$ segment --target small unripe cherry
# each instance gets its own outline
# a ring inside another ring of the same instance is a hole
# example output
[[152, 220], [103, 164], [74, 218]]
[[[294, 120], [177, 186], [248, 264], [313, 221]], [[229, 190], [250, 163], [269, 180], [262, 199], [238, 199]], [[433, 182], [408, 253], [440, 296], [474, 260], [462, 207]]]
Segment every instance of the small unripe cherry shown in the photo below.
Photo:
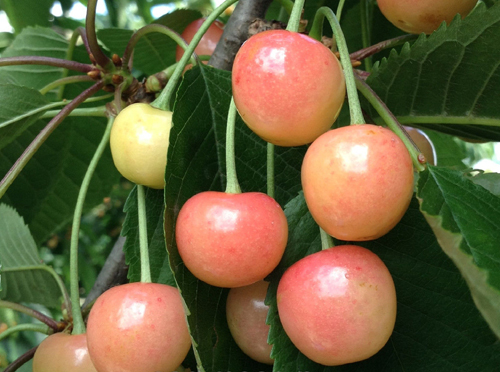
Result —
[[43, 340], [37, 349], [33, 358], [33, 372], [97, 372], [92, 362], [88, 351], [86, 334], [72, 335], [64, 333], [56, 333]]
[[236, 55], [233, 67], [232, 84], [234, 100], [239, 113], [248, 127], [264, 140], [279, 146], [297, 146], [310, 143], [323, 133], [330, 129], [337, 117], [344, 102], [346, 89], [343, 71], [339, 62], [335, 55], [321, 43], [303, 34], [282, 30], [271, 30], [256, 34], [246, 41]]
[[315, 362], [330, 366], [342, 365], [367, 359], [379, 351], [387, 342], [394, 328], [397, 304], [394, 282], [387, 268], [380, 258], [369, 250], [359, 246], [347, 245], [330, 248], [310, 255], [298, 261], [287, 270], [280, 281], [277, 292], [277, 305], [280, 319], [285, 331], [293, 343], [302, 353]]
[[157, 189], [164, 189], [164, 175], [166, 166], [170, 132], [172, 125], [172, 112], [160, 110], [145, 103], [136, 103], [127, 107], [120, 112], [114, 121], [110, 136], [110, 145], [114, 164], [122, 176], [135, 183]]
[[402, 141], [389, 129], [374, 125], [365, 124], [363, 125], [352, 125], [331, 130], [321, 136], [309, 147], [303, 160], [301, 176], [305, 199], [311, 214], [320, 227], [335, 238], [348, 241], [360, 241], [376, 239], [391, 230], [400, 220], [408, 208], [413, 192], [413, 164], [408, 151]]
[[267, 364], [273, 364], [274, 360], [270, 356], [272, 345], [267, 343], [270, 326], [266, 324], [269, 307], [264, 303], [266, 296], [269, 283], [264, 281], [259, 281], [248, 286], [233, 288], [229, 291], [226, 304], [226, 315], [230, 331], [236, 343], [244, 353], [256, 361]]
[[458, 13], [464, 18], [477, 4], [477, 0], [414, 0], [378, 0], [377, 3], [380, 10], [389, 21], [397, 27], [406, 32], [416, 34], [424, 33], [429, 34], [436, 30], [444, 20], [449, 24]]

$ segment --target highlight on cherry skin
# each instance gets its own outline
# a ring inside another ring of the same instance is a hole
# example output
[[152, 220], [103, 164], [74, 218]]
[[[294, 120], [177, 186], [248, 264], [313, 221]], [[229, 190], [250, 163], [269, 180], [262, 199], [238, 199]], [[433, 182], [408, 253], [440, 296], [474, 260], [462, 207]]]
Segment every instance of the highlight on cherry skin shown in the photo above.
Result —
[[272, 198], [263, 193], [251, 192], [237, 194], [210, 191], [197, 194], [188, 200], [181, 208], [176, 223], [176, 240], [179, 253], [185, 265], [194, 276], [210, 285], [229, 288], [245, 286], [265, 278], [278, 265], [285, 249], [288, 237], [288, 226], [286, 216], [278, 203]]
[[33, 372], [97, 372], [90, 358], [87, 346], [87, 339], [86, 334], [72, 335], [65, 333], [57, 333], [47, 337], [38, 347], [33, 358]]
[[97, 299], [89, 315], [87, 329], [87, 337], [90, 356], [98, 372], [171, 372], [177, 369], [185, 358], [191, 346], [191, 341], [187, 325], [181, 296], [177, 288], [166, 285], [154, 283], [130, 283], [109, 289]]
[[310, 143], [323, 133], [329, 130], [336, 119], [344, 102], [346, 89], [343, 71], [339, 61], [329, 49], [319, 42], [305, 35], [283, 30], [272, 30], [256, 34], [246, 41], [236, 55], [232, 72], [232, 90], [236, 106], [240, 115], [249, 128], [264, 140], [279, 146], [297, 146]]
[[[224, 25], [222, 22], [215, 20], [209, 27], [207, 31], [203, 36], [194, 51], [198, 55], [212, 55], [224, 31]], [[189, 44], [198, 30], [205, 21], [205, 18], [201, 18], [190, 23], [184, 30], [180, 36]], [[176, 52], [176, 62], [180, 61], [184, 53], [184, 49], [177, 45]]]
[[364, 360], [376, 354], [387, 342], [394, 328], [397, 306], [394, 282], [387, 268], [380, 258], [369, 250], [354, 244], [330, 248], [310, 255], [298, 261], [287, 270], [280, 281], [277, 292], [277, 303], [279, 316], [285, 331], [295, 346], [306, 356], [315, 362], [329, 366], [335, 366]]
[[122, 110], [115, 119], [110, 134], [110, 146], [114, 164], [122, 176], [135, 183], [157, 189], [164, 189], [164, 175], [166, 166], [170, 132], [172, 125], [172, 112], [160, 110], [145, 103], [135, 103]]
[[244, 353], [256, 361], [267, 364], [273, 364], [274, 360], [270, 356], [272, 345], [267, 343], [270, 326], [266, 324], [269, 307], [264, 303], [269, 283], [265, 281], [259, 281], [248, 286], [233, 288], [229, 291], [226, 304], [226, 315], [229, 328], [232, 335], [236, 343]]
[[472, 9], [476, 6], [478, 0], [442, 0], [438, 1], [432, 0], [378, 0], [377, 3], [380, 10], [387, 19], [395, 26], [406, 32], [416, 34], [424, 33], [429, 34], [438, 29], [444, 20], [448, 25], [458, 13], [463, 18], [469, 14]]
[[328, 131], [317, 139], [308, 149], [304, 158], [301, 171], [302, 185], [306, 202], [311, 214], [320, 227], [330, 235], [340, 240], [353, 241], [373, 240], [386, 234], [399, 222], [409, 206], [413, 192], [413, 183], [414, 177], [412, 160], [403, 142], [389, 129], [369, 124], [353, 125]]
[[434, 145], [431, 140], [426, 133], [419, 129], [407, 126], [404, 126], [404, 128], [414, 142], [425, 157], [427, 163], [431, 165], [437, 165], [437, 156], [436, 151]]

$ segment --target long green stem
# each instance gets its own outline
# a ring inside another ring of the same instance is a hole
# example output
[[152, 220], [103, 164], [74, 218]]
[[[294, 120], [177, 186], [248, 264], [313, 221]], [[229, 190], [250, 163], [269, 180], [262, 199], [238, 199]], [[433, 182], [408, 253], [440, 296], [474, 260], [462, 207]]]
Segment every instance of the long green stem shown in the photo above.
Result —
[[216, 19], [221, 14], [230, 6], [238, 0], [227, 0], [218, 7], [207, 17], [205, 21], [196, 33], [178, 64], [171, 78], [160, 95], [155, 101], [151, 103], [151, 106], [167, 111], [171, 111], [170, 106], [170, 100], [177, 86], [179, 80], [185, 67], [192, 55], [199, 42], [210, 26]]
[[62, 87], [68, 84], [74, 83], [83, 82], [93, 81], [94, 80], [90, 77], [86, 75], [76, 75], [74, 76], [64, 77], [60, 79], [54, 81], [48, 84], [44, 87], [39, 90], [42, 95], [44, 95], [53, 89], [58, 87]]
[[336, 15], [337, 18], [340, 23], [340, 21], [341, 17], [343, 8], [344, 6], [345, 0], [340, 0], [340, 1], [337, 8]]
[[51, 318], [38, 311], [30, 308], [23, 305], [4, 300], [0, 300], [0, 308], [7, 308], [12, 310], [17, 311], [32, 317], [40, 321], [56, 331], [59, 329], [57, 322]]
[[[107, 108], [104, 106], [100, 106], [98, 107], [82, 108], [78, 108], [72, 111], [68, 116], [69, 117], [107, 117]], [[44, 113], [40, 118], [52, 118], [56, 116], [61, 110], [49, 110]]]
[[152, 283], [150, 268], [149, 251], [148, 247], [147, 226], [147, 221], [144, 186], [140, 185], [137, 185], [138, 212], [139, 232], [140, 259], [141, 263], [141, 283]]
[[297, 32], [299, 28], [302, 12], [304, 5], [305, 0], [295, 0], [291, 14], [286, 28], [288, 31]]
[[346, 87], [349, 105], [351, 124], [365, 124], [357, 91], [355, 79], [350, 57], [344, 35], [339, 23], [335, 15], [331, 9], [327, 7], [320, 7], [316, 13], [311, 30], [310, 35], [314, 34], [313, 38], [321, 37], [324, 19], [325, 17], [329, 22], [333, 31], [340, 55], [340, 59], [343, 67], [346, 81]]
[[20, 324], [15, 326], [7, 328], [6, 330], [0, 333], [0, 341], [15, 333], [25, 331], [30, 331], [37, 332], [48, 335], [53, 333], [53, 329], [44, 324]]
[[237, 112], [233, 97], [231, 101], [228, 114], [226, 132], [226, 172], [227, 184], [225, 192], [227, 193], [236, 194], [241, 193], [241, 189], [237, 177], [235, 161], [235, 122]]
[[320, 234], [322, 246], [322, 250], [325, 250], [335, 246], [333, 240], [331, 236], [329, 235], [320, 227]]
[[419, 156], [421, 154], [407, 133], [394, 115], [380, 98], [363, 79], [357, 77], [356, 80], [357, 87], [362, 94], [367, 99], [387, 125], [403, 142], [408, 150], [412, 159], [414, 166], [417, 171], [421, 171], [425, 170], [425, 166], [419, 161]]
[[274, 198], [275, 192], [275, 147], [273, 144], [269, 143], [267, 145], [267, 193], [270, 197]]
[[280, 4], [282, 8], [283, 9], [284, 9], [289, 16], [292, 14], [294, 4], [295, 3], [290, 0], [276, 0], [276, 2]]
[[87, 34], [88, 44], [94, 58], [98, 65], [102, 67], [107, 70], [114, 70], [114, 66], [111, 60], [104, 54], [99, 46], [97, 39], [96, 32], [95, 21], [97, 0], [88, 0], [87, 9], [86, 22], [85, 27]]
[[98, 163], [109, 142], [109, 137], [114, 118], [110, 118], [107, 125], [103, 136], [96, 150], [87, 170], [80, 188], [74, 213], [73, 218], [72, 230], [70, 248], [70, 288], [72, 308], [73, 324], [73, 329], [72, 334], [80, 334], [85, 333], [85, 327], [81, 313], [79, 289], [78, 266], [78, 248], [80, 225], [83, 208], [89, 185]]
[[55, 116], [35, 138], [25, 150], [0, 182], [0, 199], [3, 196], [12, 183], [14, 181], [31, 158], [50, 135], [70, 112], [95, 93], [102, 88], [103, 84], [102, 82], [98, 82], [80, 94], [59, 112], [59, 114]]
[[[132, 55], [134, 49], [140, 39], [144, 36], [150, 33], [161, 33], [169, 37], [173, 40], [181, 47], [185, 50], [188, 48], [188, 44], [186, 42], [178, 33], [167, 27], [163, 25], [159, 24], [150, 24], [143, 27], [134, 33], [130, 39], [124, 52], [123, 57], [123, 66], [127, 67], [129, 65], [129, 61]], [[190, 64], [196, 65], [197, 63], [196, 58], [191, 58]]]

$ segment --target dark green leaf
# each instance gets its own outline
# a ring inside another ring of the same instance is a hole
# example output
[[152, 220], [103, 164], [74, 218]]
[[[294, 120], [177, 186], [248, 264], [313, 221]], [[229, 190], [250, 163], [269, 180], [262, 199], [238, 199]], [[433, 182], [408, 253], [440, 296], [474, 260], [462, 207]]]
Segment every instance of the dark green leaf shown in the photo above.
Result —
[[296, 349], [284, 332], [278, 317], [276, 303], [276, 292], [279, 279], [284, 271], [297, 260], [321, 249], [319, 229], [308, 212], [303, 196], [301, 195], [288, 204], [285, 210], [289, 223], [290, 234], [287, 249], [281, 263], [273, 275], [266, 302], [271, 305], [268, 321], [271, 325], [270, 342], [274, 343], [275, 371], [360, 371], [381, 372], [424, 371], [428, 372], [457, 371], [469, 372], [494, 371], [500, 363], [500, 346], [474, 305], [466, 284], [458, 271], [442, 251], [435, 237], [418, 208], [418, 202], [414, 200], [401, 222], [387, 235], [375, 241], [358, 244], [370, 249], [384, 261], [394, 278], [398, 299], [398, 313], [394, 332], [386, 346], [375, 356], [365, 361], [338, 367], [327, 367], [313, 363]]
[[39, 0], [35, 1], [31, 0], [2, 0], [1, 5], [3, 9], [6, 13], [10, 23], [18, 34], [22, 29], [28, 26], [50, 26], [50, 10], [53, 4], [54, 0]]
[[431, 130], [425, 130], [425, 132], [429, 137], [435, 148], [437, 161], [437, 165], [451, 167], [458, 169], [463, 169], [467, 167], [462, 160], [468, 157], [463, 147], [459, 146], [455, 137]]
[[475, 184], [461, 172], [449, 170], [445, 168], [429, 167], [429, 170], [421, 174], [418, 185], [418, 194], [422, 211], [437, 237], [442, 248], [458, 267], [470, 288], [477, 306], [496, 334], [500, 337], [500, 252], [497, 245], [500, 240], [500, 199], [489, 192], [484, 188]]
[[22, 217], [12, 208], [4, 204], [0, 204], [0, 298], [14, 302], [32, 302], [55, 308], [59, 307], [61, 303], [60, 298], [62, 294], [54, 277], [49, 273], [47, 266], [43, 264], [38, 254], [37, 247], [29, 229], [25, 224]]
[[407, 44], [399, 54], [393, 51], [388, 59], [375, 66], [371, 75], [367, 81], [403, 124], [413, 124], [459, 136], [477, 139], [500, 140], [500, 108], [498, 104], [500, 93], [497, 87], [500, 83], [499, 65], [500, 49], [496, 47], [500, 42], [500, 3], [488, 8], [480, 4], [471, 14], [463, 20], [456, 18], [449, 27], [443, 27], [428, 37], [422, 35], [410, 48]]

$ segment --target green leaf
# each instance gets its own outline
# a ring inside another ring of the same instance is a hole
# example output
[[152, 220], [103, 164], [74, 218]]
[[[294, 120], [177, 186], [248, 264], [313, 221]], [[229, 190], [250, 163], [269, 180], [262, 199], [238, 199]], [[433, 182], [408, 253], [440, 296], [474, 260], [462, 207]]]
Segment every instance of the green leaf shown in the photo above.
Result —
[[9, 84], [0, 84], [0, 150], [13, 140], [38, 119], [45, 111], [53, 106], [49, 102], [39, 91], [25, 87]]
[[[172, 64], [175, 63], [176, 43], [167, 36], [159, 33], [151, 33], [141, 38], [135, 47], [134, 58], [134, 67], [144, 73], [149, 75], [158, 72]], [[97, 34], [100, 41], [113, 53], [122, 55], [133, 32], [129, 30], [119, 29], [99, 29]], [[154, 22], [167, 26], [177, 32], [181, 33], [187, 25], [196, 19], [200, 18], [201, 14], [197, 11], [181, 9], [168, 14], [158, 19]]]
[[437, 237], [440, 244], [445, 253], [453, 260], [466, 280], [471, 290], [475, 303], [496, 334], [500, 338], [500, 252], [497, 245], [500, 240], [500, 199], [489, 192], [484, 188], [475, 184], [461, 172], [430, 166], [428, 171], [422, 173], [418, 183], [418, 195], [422, 211]]
[[[28, 27], [21, 32], [7, 49], [2, 53], [2, 57], [31, 56], [42, 56], [65, 59], [68, 43], [61, 35], [50, 29], [38, 27]], [[57, 67], [36, 65], [18, 65], [16, 66], [4, 66], [0, 68], [0, 84], [12, 84], [29, 87], [35, 89], [40, 89], [49, 83], [62, 77], [62, 69]]]
[[[398, 54], [394, 49], [388, 59], [383, 59], [379, 65], [375, 65], [372, 73], [367, 81], [403, 124], [411, 124], [436, 130], [458, 136], [476, 139], [500, 140], [500, 106], [497, 104], [500, 98], [500, 91], [496, 88], [500, 83], [499, 65], [500, 49], [496, 47], [500, 42], [500, 3], [488, 9], [480, 3], [473, 12], [463, 20], [458, 17], [448, 27], [444, 26], [428, 37], [423, 35], [410, 47], [408, 43]], [[372, 112], [373, 117], [377, 117], [376, 113]]]
[[25, 224], [22, 217], [12, 208], [4, 204], [0, 204], [0, 298], [6, 300], [14, 302], [27, 302], [36, 303], [55, 308], [59, 307], [61, 303], [60, 299], [61, 295], [57, 282], [49, 272], [47, 266], [43, 264], [38, 254], [37, 247], [29, 229]]
[[303, 196], [300, 195], [286, 206], [285, 212], [288, 218], [290, 235], [288, 245], [281, 263], [272, 276], [266, 301], [270, 306], [268, 322], [271, 326], [269, 341], [274, 344], [273, 354], [275, 358], [274, 371], [368, 371], [372, 372], [413, 371], [439, 372], [446, 371], [464, 371], [471, 372], [494, 371], [500, 363], [500, 345], [474, 305], [467, 286], [457, 269], [442, 251], [432, 231], [418, 208], [418, 202], [414, 199], [402, 220], [389, 234], [375, 241], [354, 243], [370, 249], [385, 262], [394, 279], [398, 300], [398, 311], [395, 329], [387, 345], [373, 357], [365, 361], [337, 367], [327, 367], [312, 362], [295, 348], [284, 331], [279, 320], [276, 304], [276, 292], [279, 279], [286, 269], [298, 260], [321, 249], [319, 230], [307, 209]]
[[[106, 123], [106, 118], [69, 117], [56, 129], [29, 162], [1, 200], [17, 209], [28, 224], [37, 245], [49, 238], [54, 231], [62, 228], [72, 219], [79, 188], [91, 159], [103, 135]], [[115, 168], [108, 148], [101, 158], [90, 186], [85, 205], [85, 211], [102, 202], [103, 197], [107, 196], [113, 186], [119, 179], [119, 174]], [[4, 175], [48, 121], [38, 121], [27, 129], [11, 143], [0, 150], [0, 175]]]
[[[169, 265], [164, 235], [164, 226], [163, 217], [164, 211], [163, 194], [163, 190], [156, 190], [145, 187], [145, 196], [148, 244], [150, 263], [151, 277], [154, 282], [175, 286], [175, 281]], [[141, 277], [138, 222], [137, 195], [137, 189], [134, 188], [129, 195], [124, 208], [126, 215], [121, 234], [127, 237], [124, 247], [124, 251], [126, 256], [126, 262], [129, 266], [128, 278], [132, 282], [140, 281]]]
[[442, 166], [451, 167], [457, 169], [464, 169], [466, 166], [463, 161], [468, 156], [463, 147], [459, 146], [455, 137], [442, 133], [431, 130], [425, 130], [425, 132], [429, 137], [436, 151], [437, 165]]
[[470, 177], [470, 180], [476, 184], [483, 187], [495, 196], [500, 197], [500, 173], [484, 173], [482, 172]]
[[2, 0], [0, 4], [2, 8], [6, 13], [10, 23], [18, 34], [22, 29], [28, 26], [50, 26], [50, 10], [53, 4], [54, 0]]

